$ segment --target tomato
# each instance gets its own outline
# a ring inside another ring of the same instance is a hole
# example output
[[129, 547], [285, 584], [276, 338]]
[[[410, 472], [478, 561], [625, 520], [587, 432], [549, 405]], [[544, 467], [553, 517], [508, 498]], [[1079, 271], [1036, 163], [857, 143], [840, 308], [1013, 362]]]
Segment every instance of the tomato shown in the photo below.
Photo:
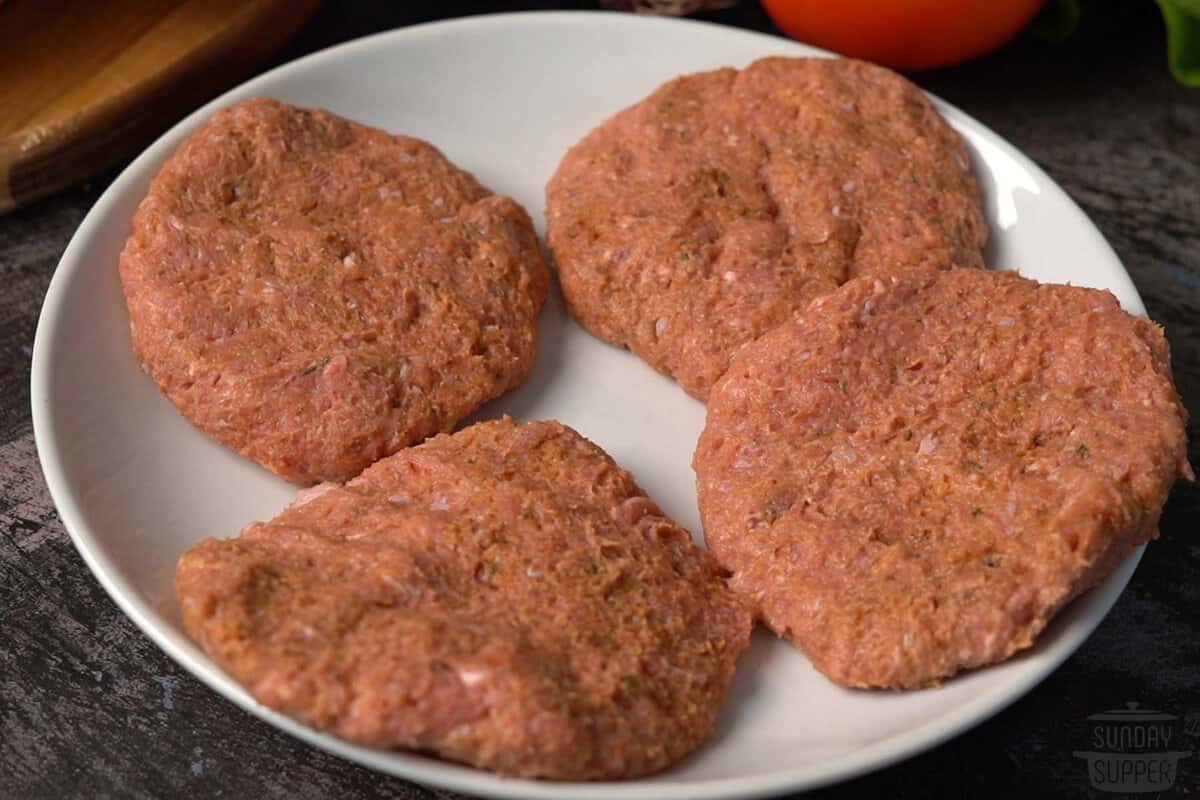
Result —
[[762, 4], [775, 23], [789, 36], [845, 55], [864, 59], [898, 69], [929, 69], [956, 64], [1000, 47], [1026, 24], [1046, 0], [762, 0]]

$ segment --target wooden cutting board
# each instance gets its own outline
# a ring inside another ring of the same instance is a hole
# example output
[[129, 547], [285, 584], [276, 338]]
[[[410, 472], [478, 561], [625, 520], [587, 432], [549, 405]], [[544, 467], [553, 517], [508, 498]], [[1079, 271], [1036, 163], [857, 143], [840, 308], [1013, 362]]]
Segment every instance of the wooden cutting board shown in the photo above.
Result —
[[312, 14], [320, 0], [7, 0], [0, 0], [0, 213], [92, 175], [118, 159], [132, 155], [175, 120], [252, 71]]

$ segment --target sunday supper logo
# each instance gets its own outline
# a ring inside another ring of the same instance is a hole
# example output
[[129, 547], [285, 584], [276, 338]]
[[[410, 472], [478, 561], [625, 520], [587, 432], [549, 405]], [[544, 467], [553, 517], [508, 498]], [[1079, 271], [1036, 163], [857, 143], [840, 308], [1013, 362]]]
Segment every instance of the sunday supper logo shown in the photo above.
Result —
[[1090, 785], [1098, 791], [1114, 793], [1141, 793], [1165, 791], [1173, 786], [1177, 778], [1179, 761], [1192, 755], [1191, 751], [1170, 750], [1172, 742], [1176, 740], [1176, 716], [1158, 711], [1138, 708], [1138, 702], [1126, 702], [1126, 708], [1110, 710], [1088, 716], [1089, 741], [1093, 750], [1074, 751], [1074, 756], [1086, 760]]

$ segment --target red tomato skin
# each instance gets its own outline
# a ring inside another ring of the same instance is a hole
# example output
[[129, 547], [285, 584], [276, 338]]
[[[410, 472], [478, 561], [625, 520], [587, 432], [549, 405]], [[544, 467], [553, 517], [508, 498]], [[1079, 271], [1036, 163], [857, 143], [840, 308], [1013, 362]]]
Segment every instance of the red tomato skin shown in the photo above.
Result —
[[1046, 0], [761, 0], [765, 10], [782, 31], [793, 38], [845, 55], [904, 70], [923, 70], [953, 65], [992, 51], [1004, 44], [1025, 26]]

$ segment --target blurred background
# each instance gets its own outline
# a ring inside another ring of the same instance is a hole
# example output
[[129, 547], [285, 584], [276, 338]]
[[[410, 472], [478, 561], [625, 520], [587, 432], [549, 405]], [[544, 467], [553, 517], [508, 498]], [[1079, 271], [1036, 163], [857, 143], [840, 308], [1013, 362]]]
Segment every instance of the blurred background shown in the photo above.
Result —
[[[90, 177], [137, 152], [185, 113], [259, 70], [331, 44], [381, 30], [436, 19], [484, 12], [574, 8], [692, 16], [787, 35], [811, 44], [906, 71], [943, 69], [990, 54], [1016, 40], [1026, 59], [1077, 60], [1082, 70], [1106, 56], [1105, 47], [1129, 47], [1131, 33], [1159, 41], [1163, 64], [1183, 84], [1200, 84], [1200, 0], [1119, 1], [1106, 0], [767, 0], [661, 0], [603, 0], [579, 3], [515, 2], [348, 2], [303, 0], [0, 0], [0, 213]], [[1025, 63], [1031, 87], [1039, 84], [1035, 64]]]

